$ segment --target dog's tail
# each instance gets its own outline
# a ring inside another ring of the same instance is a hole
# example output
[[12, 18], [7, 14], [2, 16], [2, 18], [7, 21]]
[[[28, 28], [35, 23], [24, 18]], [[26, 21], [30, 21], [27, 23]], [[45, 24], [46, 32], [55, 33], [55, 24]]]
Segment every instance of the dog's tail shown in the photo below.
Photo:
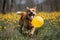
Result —
[[26, 15], [26, 12], [18, 11], [17, 10], [17, 14], [20, 15]]
[[21, 11], [17, 11], [17, 14], [20, 15], [23, 13]]

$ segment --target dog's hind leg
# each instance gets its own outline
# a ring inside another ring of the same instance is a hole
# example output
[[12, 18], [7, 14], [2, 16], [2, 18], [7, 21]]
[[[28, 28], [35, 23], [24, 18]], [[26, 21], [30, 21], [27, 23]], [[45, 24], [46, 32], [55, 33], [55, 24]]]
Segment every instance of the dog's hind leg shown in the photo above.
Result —
[[25, 22], [21, 21], [19, 22], [20, 28], [19, 32], [20, 31], [22, 34], [22, 30], [24, 23]]

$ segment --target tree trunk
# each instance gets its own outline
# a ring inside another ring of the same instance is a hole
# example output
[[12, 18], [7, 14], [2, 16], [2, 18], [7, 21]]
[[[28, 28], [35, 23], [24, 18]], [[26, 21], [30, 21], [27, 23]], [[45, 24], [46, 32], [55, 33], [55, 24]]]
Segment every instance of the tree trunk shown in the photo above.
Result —
[[7, 13], [5, 11], [6, 1], [8, 0], [3, 0], [2, 12], [3, 14]]

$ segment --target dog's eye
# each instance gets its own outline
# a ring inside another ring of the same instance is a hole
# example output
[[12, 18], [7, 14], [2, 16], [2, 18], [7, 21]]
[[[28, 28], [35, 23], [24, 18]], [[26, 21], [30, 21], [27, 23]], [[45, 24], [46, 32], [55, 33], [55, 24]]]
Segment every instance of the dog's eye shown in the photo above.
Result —
[[32, 10], [33, 12], [35, 11], [33, 10]]
[[30, 10], [27, 11], [30, 12]]

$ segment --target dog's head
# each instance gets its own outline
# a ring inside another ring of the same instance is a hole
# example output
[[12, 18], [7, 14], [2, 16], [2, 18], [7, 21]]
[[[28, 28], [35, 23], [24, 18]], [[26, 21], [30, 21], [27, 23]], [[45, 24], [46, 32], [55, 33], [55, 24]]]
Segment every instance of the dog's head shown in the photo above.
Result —
[[33, 18], [36, 14], [36, 7], [32, 8], [27, 7], [27, 13], [30, 19], [34, 19]]

